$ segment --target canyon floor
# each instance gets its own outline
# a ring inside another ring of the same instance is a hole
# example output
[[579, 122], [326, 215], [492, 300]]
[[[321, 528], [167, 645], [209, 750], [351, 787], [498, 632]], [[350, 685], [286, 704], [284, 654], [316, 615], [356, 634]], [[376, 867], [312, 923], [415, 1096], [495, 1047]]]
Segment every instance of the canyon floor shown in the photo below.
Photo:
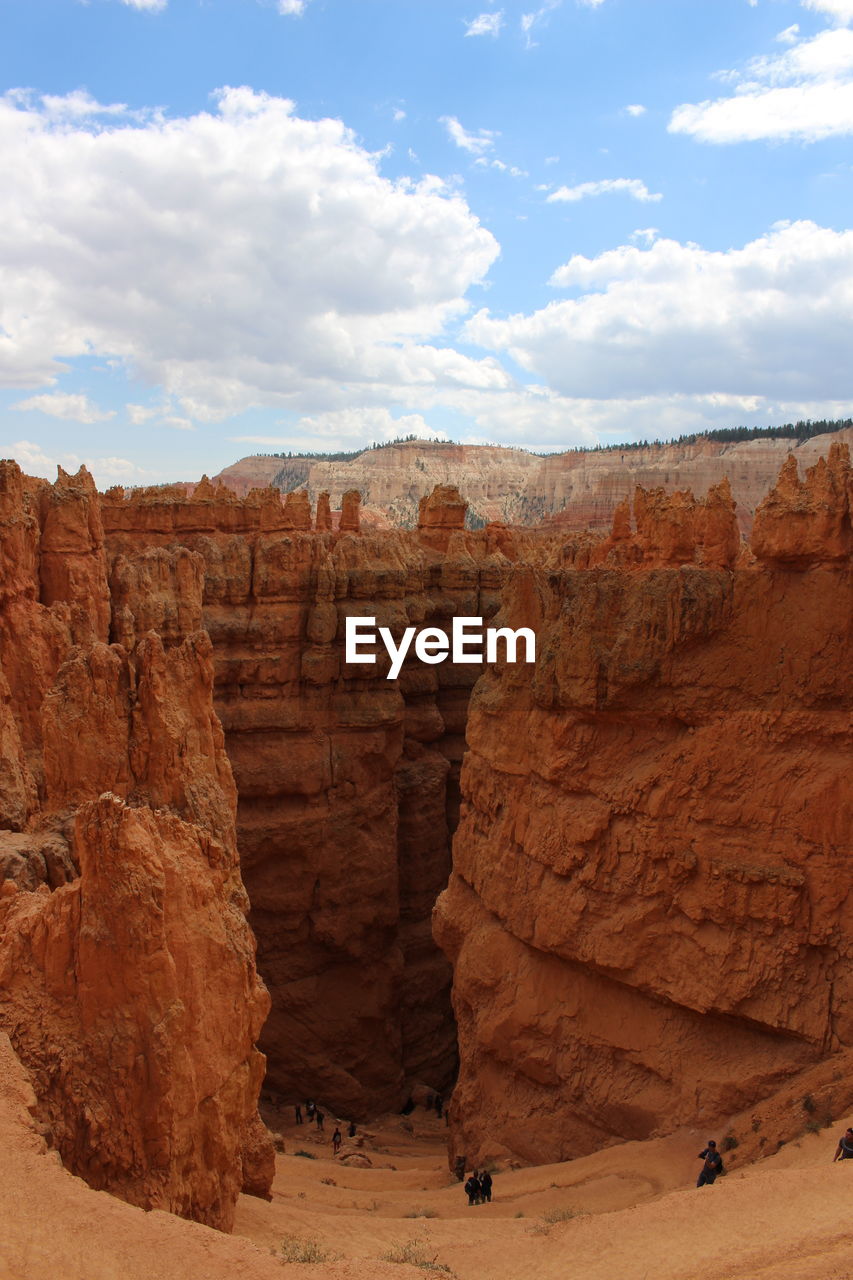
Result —
[[[25, 1114], [30, 1095], [17, 1063], [0, 1053], [0, 1137], [5, 1155], [0, 1167], [0, 1278], [8, 1280], [259, 1280], [293, 1275], [308, 1280], [414, 1280], [427, 1274], [467, 1280], [688, 1280], [710, 1275], [728, 1280], [848, 1280], [853, 1274], [853, 1163], [830, 1163], [837, 1137], [853, 1116], [796, 1139], [759, 1163], [736, 1169], [736, 1152], [729, 1153], [729, 1172], [711, 1188], [696, 1190], [697, 1151], [709, 1135], [689, 1128], [660, 1139], [618, 1145], [574, 1161], [495, 1173], [493, 1203], [469, 1208], [461, 1185], [447, 1174], [444, 1123], [418, 1109], [408, 1124], [394, 1115], [372, 1126], [362, 1148], [345, 1144], [340, 1155], [366, 1154], [373, 1167], [349, 1167], [331, 1155], [332, 1116], [324, 1134], [276, 1119], [286, 1152], [278, 1155], [272, 1202], [241, 1196], [233, 1237], [156, 1210], [147, 1214], [87, 1185], [62, 1170], [55, 1154], [48, 1153]], [[316, 1246], [330, 1255], [322, 1264], [280, 1263], [272, 1256], [286, 1239]], [[384, 1256], [409, 1246], [422, 1265], [394, 1264]]]

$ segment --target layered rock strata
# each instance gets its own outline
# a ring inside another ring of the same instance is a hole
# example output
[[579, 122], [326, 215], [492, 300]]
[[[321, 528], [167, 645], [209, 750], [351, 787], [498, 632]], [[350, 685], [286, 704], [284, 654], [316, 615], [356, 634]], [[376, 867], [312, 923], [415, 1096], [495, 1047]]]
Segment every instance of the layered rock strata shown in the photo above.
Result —
[[688, 495], [642, 494], [619, 512], [610, 540], [592, 549], [586, 567], [518, 571], [504, 592], [501, 620], [535, 626], [540, 641], [535, 675], [501, 664], [484, 673], [472, 696], [453, 875], [436, 908], [436, 934], [452, 962], [462, 1068], [451, 1111], [454, 1149], [476, 1164], [489, 1157], [536, 1161], [571, 1158], [619, 1137], [632, 1138], [750, 1106], [789, 1075], [853, 1042], [853, 985], [847, 912], [853, 885], [851, 833], [851, 667], [850, 470], [847, 449], [838, 447], [800, 482], [791, 463], [756, 515], [752, 552], [735, 553], [734, 509], [719, 490], [699, 507]]
[[738, 505], [737, 514], [741, 531], [748, 536], [756, 509], [789, 453], [805, 468], [827, 454], [833, 442], [853, 444], [853, 430], [849, 427], [800, 442], [795, 437], [723, 442], [703, 438], [624, 449], [575, 450], [542, 456], [507, 447], [416, 441], [371, 448], [349, 460], [287, 459], [249, 456], [222, 470], [219, 478], [242, 497], [254, 486], [275, 483], [285, 489], [304, 484], [313, 502], [325, 490], [337, 510], [347, 489], [357, 489], [374, 520], [384, 515], [394, 526], [415, 527], [419, 502], [437, 486], [458, 485], [477, 520], [532, 525], [552, 518], [566, 529], [607, 531], [617, 505], [631, 496], [635, 487], [664, 488], [667, 492], [687, 488], [701, 494], [727, 477]]
[[212, 650], [191, 601], [200, 584], [199, 563], [180, 549], [143, 556], [148, 591], [139, 633], [127, 626], [125, 570], [114, 564], [115, 620], [123, 642], [110, 644], [111, 596], [99, 497], [88, 474], [61, 475], [55, 486], [25, 479], [13, 463], [0, 463], [0, 868], [0, 1022], [34, 1082], [43, 1129], [70, 1170], [144, 1208], [162, 1207], [227, 1230], [242, 1186], [265, 1195], [272, 1175], [272, 1147], [260, 1130], [256, 1104], [265, 1064], [255, 1045], [269, 1002], [258, 977], [234, 835], [235, 788], [212, 698]]
[[450, 967], [431, 939], [430, 909], [448, 880], [468, 698], [480, 668], [474, 665], [425, 666], [412, 657], [392, 682], [384, 650], [376, 662], [345, 666], [343, 646], [346, 617], [369, 616], [399, 636], [407, 625], [450, 627], [454, 615], [490, 617], [496, 609], [505, 572], [531, 539], [504, 529], [465, 533], [465, 504], [454, 489], [439, 491], [425, 507], [421, 530], [373, 534], [360, 531], [358, 493], [345, 493], [339, 529], [331, 531], [327, 504], [319, 504], [315, 530], [293, 520], [294, 494], [282, 504], [273, 489], [238, 500], [224, 488], [208, 486], [188, 497], [173, 492], [107, 493], [102, 504], [112, 572], [114, 637], [131, 638], [150, 625], [177, 638], [185, 625], [203, 624], [212, 638], [216, 676], [215, 698], [239, 792], [238, 839], [262, 970], [273, 1004], [261, 1041], [269, 1060], [269, 1085], [291, 1096], [317, 1095], [342, 1112], [361, 1117], [402, 1104], [408, 1084], [421, 1079], [441, 1089], [451, 1082], [456, 1062], [455, 1034], [449, 1000]]

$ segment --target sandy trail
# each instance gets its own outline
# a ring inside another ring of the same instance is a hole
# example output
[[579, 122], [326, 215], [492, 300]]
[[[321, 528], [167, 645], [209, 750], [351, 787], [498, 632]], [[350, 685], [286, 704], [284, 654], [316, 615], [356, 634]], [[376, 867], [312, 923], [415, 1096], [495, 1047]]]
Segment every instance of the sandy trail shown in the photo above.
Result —
[[[361, 1150], [374, 1164], [368, 1169], [349, 1167], [332, 1157], [329, 1123], [324, 1134], [279, 1121], [287, 1153], [279, 1157], [272, 1204], [241, 1198], [235, 1231], [270, 1250], [287, 1234], [317, 1241], [346, 1260], [364, 1260], [365, 1274], [378, 1274], [379, 1259], [396, 1245], [418, 1239], [422, 1256], [447, 1266], [461, 1280], [581, 1280], [686, 1280], [710, 1274], [735, 1280], [852, 1280], [853, 1269], [853, 1164], [831, 1164], [836, 1137], [851, 1119], [787, 1145], [777, 1154], [720, 1179], [713, 1188], [696, 1190], [697, 1154], [709, 1135], [688, 1129], [662, 1139], [623, 1144], [575, 1161], [495, 1174], [493, 1203], [469, 1208], [462, 1186], [447, 1173], [444, 1126], [434, 1116], [417, 1111], [409, 1134], [397, 1116], [370, 1127], [371, 1138]], [[315, 1159], [290, 1154], [302, 1148]], [[358, 1150], [345, 1142], [341, 1155]], [[298, 1267], [305, 1279], [315, 1268]]]

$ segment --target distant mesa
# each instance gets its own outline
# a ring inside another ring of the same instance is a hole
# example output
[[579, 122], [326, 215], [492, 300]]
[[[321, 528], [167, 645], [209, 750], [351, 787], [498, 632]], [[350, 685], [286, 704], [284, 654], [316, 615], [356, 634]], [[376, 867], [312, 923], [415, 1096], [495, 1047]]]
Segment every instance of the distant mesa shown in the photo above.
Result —
[[792, 424], [790, 428], [721, 430], [664, 443], [627, 445], [538, 456], [519, 448], [408, 440], [337, 455], [261, 455], [244, 457], [212, 478], [243, 498], [253, 489], [272, 486], [286, 493], [305, 489], [314, 507], [322, 493], [328, 494], [329, 528], [338, 528], [345, 493], [354, 490], [361, 494], [360, 523], [365, 528], [418, 527], [420, 502], [438, 486], [457, 486], [467, 501], [466, 527], [475, 529], [491, 522], [526, 526], [548, 521], [568, 531], [609, 531], [618, 505], [633, 498], [635, 487], [702, 493], [728, 479], [741, 533], [748, 538], [757, 506], [774, 483], [785, 459], [793, 452], [803, 470], [828, 454], [833, 443], [853, 444], [853, 421]]

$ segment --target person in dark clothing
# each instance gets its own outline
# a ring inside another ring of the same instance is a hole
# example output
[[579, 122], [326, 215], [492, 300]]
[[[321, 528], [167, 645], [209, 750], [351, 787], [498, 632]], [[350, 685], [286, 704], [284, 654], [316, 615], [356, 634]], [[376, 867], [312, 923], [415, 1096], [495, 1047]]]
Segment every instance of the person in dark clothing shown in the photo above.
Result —
[[435, 1101], [435, 1110], [438, 1118], [441, 1119], [443, 1112], [443, 1099], [441, 1095], [437, 1095]]
[[845, 1134], [840, 1138], [833, 1158], [833, 1162], [846, 1159], [853, 1159], [853, 1128], [847, 1128]]
[[713, 1184], [717, 1176], [723, 1172], [723, 1165], [714, 1140], [709, 1140], [706, 1148], [697, 1156], [705, 1162], [697, 1180], [697, 1188]]
[[482, 1202], [491, 1202], [492, 1194], [492, 1179], [490, 1173], [485, 1169], [479, 1178], [482, 1198]]
[[309, 1123], [314, 1119], [315, 1111], [316, 1110], [314, 1101], [310, 1099], [306, 1101], [306, 1112]]
[[355, 1137], [357, 1131], [355, 1122], [351, 1120], [348, 1127], [348, 1137], [351, 1139]]
[[318, 1130], [322, 1130], [324, 1125], [324, 1114], [318, 1107], [315, 1111], [315, 1119], [316, 1125]]
[[479, 1199], [481, 1191], [481, 1187], [477, 1171], [475, 1169], [466, 1182], [464, 1188], [468, 1197], [468, 1202], [469, 1206], [476, 1204]]
[[342, 1142], [342, 1134], [337, 1126], [332, 1136], [333, 1150], [333, 1154], [337, 1155], [340, 1149]]
[[300, 1104], [296, 1102], [295, 1107], [295, 1122], [298, 1126], [303, 1124], [302, 1108]]

